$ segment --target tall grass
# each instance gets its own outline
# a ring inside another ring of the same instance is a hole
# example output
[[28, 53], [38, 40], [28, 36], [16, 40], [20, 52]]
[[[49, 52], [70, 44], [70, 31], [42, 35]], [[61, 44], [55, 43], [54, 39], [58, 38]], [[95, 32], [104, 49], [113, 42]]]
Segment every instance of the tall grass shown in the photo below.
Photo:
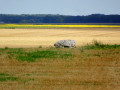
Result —
[[95, 40], [91, 43], [93, 44], [88, 44], [84, 46], [80, 47], [80, 49], [85, 49], [83, 50], [87, 49], [85, 50], [96, 49], [115, 49], [120, 48], [120, 45], [114, 44], [115, 45], [104, 44], [100, 41]]

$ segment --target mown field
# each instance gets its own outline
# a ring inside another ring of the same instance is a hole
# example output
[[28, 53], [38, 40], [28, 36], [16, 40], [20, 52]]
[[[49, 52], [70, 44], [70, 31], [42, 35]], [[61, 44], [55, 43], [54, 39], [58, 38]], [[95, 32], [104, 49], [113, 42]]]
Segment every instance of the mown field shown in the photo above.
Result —
[[[0, 26], [0, 80], [0, 90], [119, 90], [120, 88], [120, 27], [88, 27], [84, 28], [82, 27], [76, 28], [74, 27], [70, 28], [66, 27], [62, 28], [54, 27], [50, 28], [42, 27], [36, 29], [32, 27], [29, 28], [3, 27]], [[76, 40], [77, 44], [76, 48], [56, 48], [53, 46], [55, 42], [59, 40], [63, 40], [64, 39], [71, 39]]]
[[0, 90], [119, 90], [120, 88], [120, 45], [109, 45], [101, 44], [95, 41], [92, 45], [88, 45], [80, 47], [74, 48], [75, 49], [65, 48], [63, 49], [51, 47], [52, 48], [41, 48], [43, 47], [35, 48], [5, 48], [1, 48], [0, 51]]
[[78, 46], [87, 45], [85, 44], [90, 43], [94, 40], [102, 41], [103, 43], [114, 44], [120, 44], [120, 28], [53, 28], [49, 29], [0, 29], [0, 47], [2, 48], [6, 47], [17, 48], [32, 48], [41, 46], [44, 47], [49, 47], [53, 46], [55, 42], [60, 41], [58, 40], [71, 39], [76, 40]]

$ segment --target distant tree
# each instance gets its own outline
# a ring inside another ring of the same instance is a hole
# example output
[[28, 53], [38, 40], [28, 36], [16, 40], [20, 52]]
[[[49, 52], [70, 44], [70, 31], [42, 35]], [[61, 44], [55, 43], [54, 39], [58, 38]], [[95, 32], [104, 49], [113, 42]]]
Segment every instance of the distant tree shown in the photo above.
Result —
[[86, 16], [70, 16], [60, 15], [44, 14], [35, 14], [31, 15], [27, 14], [16, 15], [10, 14], [0, 14], [0, 22], [7, 23], [120, 23], [120, 15], [111, 15], [97, 14], [93, 14]]

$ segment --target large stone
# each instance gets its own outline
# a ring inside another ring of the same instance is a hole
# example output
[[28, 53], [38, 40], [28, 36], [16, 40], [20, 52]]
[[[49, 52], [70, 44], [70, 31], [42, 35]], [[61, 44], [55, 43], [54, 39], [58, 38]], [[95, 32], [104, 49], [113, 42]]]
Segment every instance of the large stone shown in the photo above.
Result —
[[66, 47], [70, 48], [74, 48], [76, 44], [76, 41], [74, 40], [61, 40], [57, 42], [53, 45], [57, 48], [62, 48]]

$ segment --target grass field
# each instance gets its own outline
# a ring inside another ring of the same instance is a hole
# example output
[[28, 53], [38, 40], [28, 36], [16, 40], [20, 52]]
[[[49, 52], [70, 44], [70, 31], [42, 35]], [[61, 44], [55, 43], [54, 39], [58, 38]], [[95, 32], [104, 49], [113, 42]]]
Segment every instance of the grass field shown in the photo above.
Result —
[[[4, 29], [0, 29], [0, 90], [119, 90], [120, 88], [120, 28], [113, 27], [97, 28], [93, 27], [89, 28], [85, 27], [87, 28], [65, 28], [35, 29], [29, 28], [23, 29], [14, 28]], [[76, 40], [77, 44], [77, 47], [72, 49], [68, 48], [54, 48], [53, 46], [55, 42], [59, 40], [63, 40], [64, 39], [71, 39]], [[100, 41], [103, 43], [101, 43], [96, 41]], [[94, 43], [91, 42], [94, 40]]]
[[98, 43], [95, 42], [94, 45], [90, 45], [74, 48], [76, 49], [63, 48], [65, 49], [53, 48], [28, 48], [24, 49], [20, 48], [1, 48], [0, 51], [0, 90], [119, 90], [120, 88], [120, 45], [106, 45]]

